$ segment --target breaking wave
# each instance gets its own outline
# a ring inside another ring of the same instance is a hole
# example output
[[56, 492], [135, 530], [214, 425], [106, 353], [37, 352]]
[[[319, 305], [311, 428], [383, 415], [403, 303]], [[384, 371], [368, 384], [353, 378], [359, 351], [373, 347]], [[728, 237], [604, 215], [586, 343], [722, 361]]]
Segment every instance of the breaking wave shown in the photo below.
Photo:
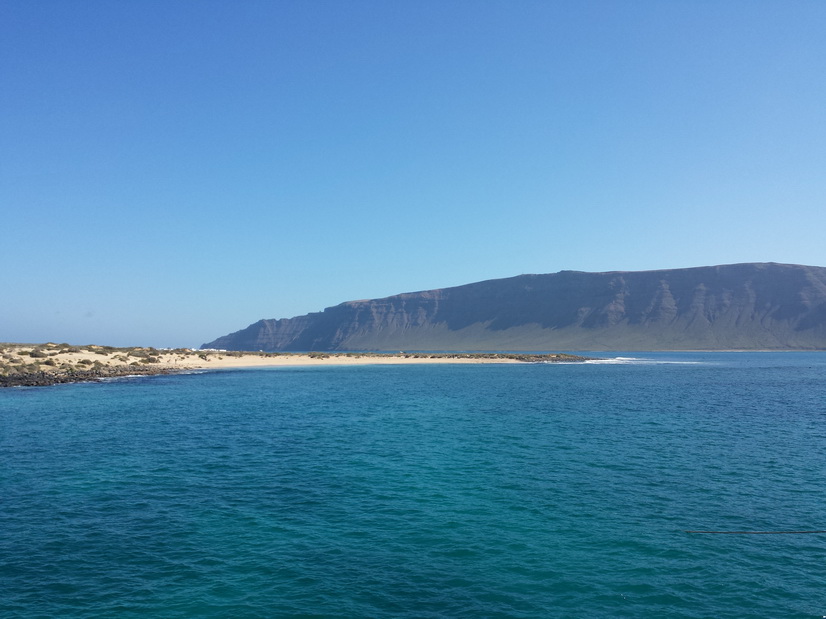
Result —
[[594, 359], [585, 361], [586, 364], [639, 365], [699, 365], [709, 363], [705, 361], [689, 360], [659, 359], [654, 358], [617, 356], [617, 357], [601, 359]]

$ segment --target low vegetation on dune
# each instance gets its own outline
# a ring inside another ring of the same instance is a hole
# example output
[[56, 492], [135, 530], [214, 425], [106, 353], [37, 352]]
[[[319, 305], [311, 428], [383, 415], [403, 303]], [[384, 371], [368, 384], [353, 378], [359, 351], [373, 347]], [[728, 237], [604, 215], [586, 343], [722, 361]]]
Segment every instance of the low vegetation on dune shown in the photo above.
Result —
[[76, 346], [64, 343], [28, 344], [7, 344], [0, 344], [0, 386], [37, 386], [69, 382], [92, 381], [104, 378], [138, 374], [157, 374], [169, 371], [168, 366], [176, 361], [185, 362], [194, 352], [188, 349], [160, 350], [152, 348], [135, 347], [121, 348], [97, 345]]

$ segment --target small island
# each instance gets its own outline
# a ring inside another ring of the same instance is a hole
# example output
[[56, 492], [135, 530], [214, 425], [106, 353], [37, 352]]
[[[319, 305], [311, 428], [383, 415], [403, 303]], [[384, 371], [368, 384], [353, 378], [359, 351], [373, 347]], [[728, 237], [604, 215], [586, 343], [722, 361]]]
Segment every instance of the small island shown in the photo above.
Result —
[[0, 387], [27, 386], [45, 386], [65, 383], [98, 381], [111, 378], [167, 374], [191, 370], [258, 367], [325, 365], [456, 364], [509, 363], [573, 363], [587, 361], [587, 357], [565, 354], [430, 352], [280, 352], [274, 353], [218, 350], [198, 350], [185, 348], [159, 349], [148, 347], [133, 347], [121, 348], [97, 345], [76, 346], [68, 344], [6, 344], [0, 344]]

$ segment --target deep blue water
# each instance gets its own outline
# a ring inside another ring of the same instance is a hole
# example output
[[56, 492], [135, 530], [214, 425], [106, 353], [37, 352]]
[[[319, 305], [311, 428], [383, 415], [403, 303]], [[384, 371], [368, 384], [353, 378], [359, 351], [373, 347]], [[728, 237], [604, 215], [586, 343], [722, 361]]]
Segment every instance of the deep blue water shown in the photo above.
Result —
[[636, 353], [624, 362], [568, 365], [376, 366], [228, 371], [0, 391], [0, 616], [5, 617], [752, 617], [821, 617], [826, 615], [826, 534], [724, 535], [685, 533], [689, 530], [826, 530], [826, 353]]

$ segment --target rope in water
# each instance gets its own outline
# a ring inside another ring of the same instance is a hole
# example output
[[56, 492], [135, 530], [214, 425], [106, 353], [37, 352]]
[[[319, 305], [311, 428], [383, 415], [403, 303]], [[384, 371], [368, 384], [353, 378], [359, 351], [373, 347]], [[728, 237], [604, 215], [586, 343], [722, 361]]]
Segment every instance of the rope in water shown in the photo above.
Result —
[[815, 530], [793, 531], [720, 531], [698, 530], [685, 530], [684, 533], [715, 534], [721, 534], [744, 535], [753, 534], [758, 535], [781, 534], [817, 534], [826, 533], [826, 530]]

